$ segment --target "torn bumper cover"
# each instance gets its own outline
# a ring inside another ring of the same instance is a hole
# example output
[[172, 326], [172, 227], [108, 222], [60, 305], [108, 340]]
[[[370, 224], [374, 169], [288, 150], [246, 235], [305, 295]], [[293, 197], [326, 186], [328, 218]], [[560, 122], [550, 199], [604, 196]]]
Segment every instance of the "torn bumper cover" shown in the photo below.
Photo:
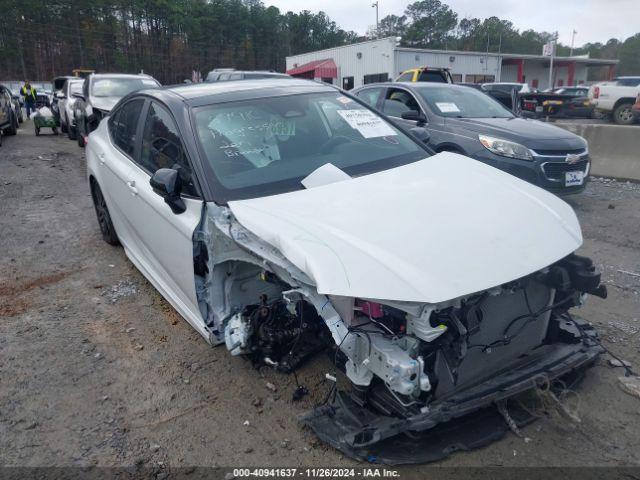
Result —
[[[401, 418], [382, 415], [358, 404], [347, 394], [338, 391], [333, 402], [316, 408], [302, 418], [303, 423], [311, 427], [321, 439], [349, 456], [364, 461], [388, 464], [422, 463], [439, 460], [458, 450], [469, 450], [481, 447], [499, 439], [510, 429], [495, 406], [499, 402], [544, 385], [553, 386], [555, 380], [562, 380], [563, 385], [571, 385], [579, 380], [587, 367], [591, 366], [603, 350], [591, 325], [580, 319], [575, 319], [574, 323], [564, 322], [559, 326], [570, 342], [541, 346], [534, 356], [529, 357], [525, 363], [486, 380], [429, 406], [428, 410], [413, 416]], [[509, 406], [509, 414], [519, 428], [535, 419], [520, 406]]]

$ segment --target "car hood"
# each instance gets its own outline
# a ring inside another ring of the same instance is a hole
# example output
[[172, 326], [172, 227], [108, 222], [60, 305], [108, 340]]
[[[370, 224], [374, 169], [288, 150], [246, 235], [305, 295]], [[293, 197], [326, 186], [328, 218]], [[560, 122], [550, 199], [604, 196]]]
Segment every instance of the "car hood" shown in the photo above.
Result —
[[113, 107], [118, 103], [121, 97], [91, 97], [91, 102], [92, 108], [104, 111], [109, 113]]
[[536, 120], [517, 118], [486, 118], [468, 119], [446, 118], [446, 126], [456, 126], [464, 130], [517, 142], [531, 149], [558, 150], [571, 150], [585, 147], [585, 141], [580, 137], [561, 128]]
[[319, 293], [384, 300], [437, 303], [484, 290], [522, 277], [547, 266], [577, 249], [582, 243], [581, 231], [575, 214], [568, 204], [551, 194], [504, 172], [458, 154], [444, 152], [417, 162], [378, 173], [284, 194], [247, 200], [229, 202], [229, 207], [239, 223], [276, 249], [312, 279]]

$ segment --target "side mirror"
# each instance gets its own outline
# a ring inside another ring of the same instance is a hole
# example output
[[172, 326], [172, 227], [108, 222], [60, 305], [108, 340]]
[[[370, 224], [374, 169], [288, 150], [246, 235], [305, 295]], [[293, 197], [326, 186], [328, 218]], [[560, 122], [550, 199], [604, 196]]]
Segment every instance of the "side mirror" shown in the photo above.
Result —
[[415, 121], [418, 122], [418, 125], [426, 123], [427, 120], [423, 113], [419, 111], [414, 110], [411, 110], [404, 112], [401, 114], [401, 118], [405, 120]]
[[150, 180], [150, 184], [154, 192], [164, 198], [165, 203], [167, 203], [174, 214], [182, 214], [186, 209], [186, 205], [180, 195], [182, 187], [182, 181], [179, 173], [177, 170], [166, 168], [161, 168], [154, 173]]
[[414, 127], [410, 129], [410, 131], [417, 139], [424, 143], [428, 143], [428, 142], [430, 138], [430, 132], [426, 129], [423, 127]]
[[85, 98], [84, 95], [79, 93], [73, 93], [72, 96], [77, 99], [83, 100], [84, 102]]

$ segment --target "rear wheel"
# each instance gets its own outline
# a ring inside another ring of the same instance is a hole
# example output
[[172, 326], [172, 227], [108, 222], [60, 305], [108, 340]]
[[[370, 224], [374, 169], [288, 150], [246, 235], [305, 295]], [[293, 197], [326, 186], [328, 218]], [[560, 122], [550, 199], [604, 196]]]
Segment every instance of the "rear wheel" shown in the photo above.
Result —
[[10, 126], [5, 130], [5, 134], [8, 135], [16, 135], [17, 133], [18, 123], [17, 119], [13, 113], [12, 112]]
[[67, 130], [67, 135], [70, 140], [76, 140], [77, 138], [77, 128], [75, 127], [70, 123], [68, 123]]
[[35, 127], [35, 135], [38, 136], [39, 136], [40, 132], [40, 128], [39, 127]]
[[83, 129], [79, 128], [79, 124], [76, 130], [76, 137], [78, 145], [81, 149], [85, 147], [85, 141], [84, 132], [87, 128]]
[[615, 123], [622, 125], [631, 125], [634, 121], [634, 116], [631, 103], [623, 103], [614, 109], [613, 116]]
[[118, 245], [119, 241], [108, 210], [105, 199], [97, 182], [92, 181], [91, 186], [91, 190], [94, 206], [102, 236], [105, 242], [111, 245]]

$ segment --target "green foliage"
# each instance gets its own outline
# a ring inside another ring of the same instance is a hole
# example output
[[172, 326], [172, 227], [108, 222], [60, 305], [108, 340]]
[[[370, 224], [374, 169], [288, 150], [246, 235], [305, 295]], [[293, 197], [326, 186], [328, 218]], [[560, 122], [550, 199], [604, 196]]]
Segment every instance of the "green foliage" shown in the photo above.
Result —
[[[70, 73], [73, 68], [83, 67], [105, 72], [147, 72], [166, 84], [180, 82], [194, 70], [205, 73], [216, 67], [233, 67], [241, 69], [271, 69], [283, 72], [285, 56], [356, 42], [358, 37], [356, 33], [343, 30], [323, 12], [280, 12], [278, 8], [264, 5], [261, 0], [46, 0], [0, 0], [0, 79], [19, 78], [46, 79]], [[409, 4], [402, 16], [390, 15], [380, 21], [378, 36], [400, 36], [404, 45], [417, 47], [532, 54], [540, 54], [543, 46], [552, 36], [550, 32], [518, 31], [510, 21], [494, 17], [485, 19], [461, 18], [443, 0], [420, 0]], [[576, 55], [589, 54], [595, 58], [620, 58], [619, 74], [640, 74], [640, 33], [623, 41], [612, 39], [605, 44], [593, 43], [574, 49]], [[569, 55], [569, 47], [558, 45], [558, 54]]]
[[285, 56], [344, 44], [357, 40], [357, 34], [343, 30], [323, 12], [282, 13], [275, 7], [266, 7], [261, 0], [90, 0], [0, 0], [0, 79], [16, 78], [49, 79], [59, 75], [69, 75], [74, 68], [83, 67], [105, 72], [149, 73], [165, 84], [178, 83], [191, 76], [193, 70], [205, 73], [216, 67], [234, 67], [240, 69], [262, 69], [283, 71]]

